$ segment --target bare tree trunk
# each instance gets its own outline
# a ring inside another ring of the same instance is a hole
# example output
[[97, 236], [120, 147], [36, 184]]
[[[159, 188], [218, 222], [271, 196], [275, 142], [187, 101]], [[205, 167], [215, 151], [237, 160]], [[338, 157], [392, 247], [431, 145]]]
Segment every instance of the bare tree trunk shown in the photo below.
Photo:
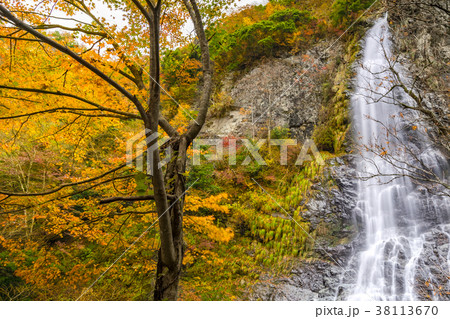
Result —
[[[185, 186], [186, 152], [190, 144], [199, 133], [205, 122], [207, 113], [209, 107], [212, 90], [212, 70], [208, 45], [199, 9], [195, 0], [183, 0], [184, 3], [193, 21], [199, 42], [202, 54], [203, 84], [201, 88], [202, 93], [200, 99], [198, 107], [199, 113], [196, 119], [189, 128], [187, 133], [180, 137], [174, 137], [171, 146], [176, 153], [167, 170], [165, 180], [167, 184], [166, 189], [171, 191], [177, 199], [170, 207], [169, 211], [170, 221], [170, 238], [167, 238], [169, 233], [161, 233], [161, 248], [159, 254], [157, 269], [157, 274], [154, 292], [154, 300], [176, 300], [178, 296], [178, 287], [182, 266], [184, 252], [183, 231], [183, 214]], [[165, 261], [163, 245], [164, 240], [172, 244], [174, 259], [169, 263]], [[152, 184], [155, 188], [155, 179]], [[155, 200], [156, 198], [156, 187], [155, 189]]]
[[187, 138], [183, 137], [181, 139], [175, 140], [171, 147], [175, 151], [175, 155], [167, 169], [165, 178], [167, 189], [172, 190], [174, 195], [178, 200], [172, 204], [169, 210], [171, 220], [173, 245], [176, 253], [176, 260], [172, 267], [164, 264], [160, 258], [158, 261], [157, 270], [157, 274], [154, 292], [154, 300], [176, 300], [178, 296], [178, 288], [182, 267], [182, 263], [184, 254], [183, 227], [184, 194], [186, 190], [185, 182], [186, 152], [188, 145]]
[[[177, 300], [178, 285], [183, 253], [182, 250], [182, 243], [179, 239], [182, 227], [180, 212], [182, 207], [179, 197], [184, 193], [184, 190], [179, 193], [175, 192], [176, 200], [170, 207], [166, 196], [170, 188], [167, 188], [166, 181], [172, 181], [172, 177], [176, 176], [177, 168], [172, 165], [167, 169], [166, 179], [160, 166], [160, 151], [158, 147], [151, 147], [158, 142], [157, 138], [149, 141], [148, 147], [154, 151], [150, 154], [152, 180], [150, 187], [153, 186], [155, 199], [159, 222], [161, 246], [158, 253], [158, 259], [156, 279], [154, 294], [154, 300]], [[160, 96], [161, 92], [160, 83], [160, 25], [161, 3], [160, 1], [155, 5], [149, 4], [150, 49], [150, 68], [149, 72], [152, 79], [150, 86], [148, 101], [148, 113], [149, 122], [146, 126], [147, 132], [147, 137], [157, 132], [160, 114]], [[180, 146], [177, 140], [173, 146]]]

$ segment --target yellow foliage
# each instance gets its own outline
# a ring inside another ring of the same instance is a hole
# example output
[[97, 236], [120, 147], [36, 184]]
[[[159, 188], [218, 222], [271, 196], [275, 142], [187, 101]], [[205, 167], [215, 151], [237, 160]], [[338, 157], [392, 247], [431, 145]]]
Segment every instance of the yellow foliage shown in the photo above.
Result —
[[206, 198], [202, 198], [195, 196], [187, 196], [185, 204], [185, 211], [196, 212], [201, 208], [206, 209], [212, 211], [228, 214], [230, 209], [224, 205], [220, 205], [221, 202], [228, 199], [228, 193], [222, 193], [217, 195]]
[[221, 228], [214, 225], [215, 216], [188, 216], [185, 221], [185, 227], [193, 230], [199, 233], [207, 235], [210, 239], [218, 242], [222, 242], [226, 243], [230, 241], [234, 236], [234, 231], [230, 228]]
[[177, 131], [179, 134], [183, 134], [187, 131], [187, 127], [190, 121], [191, 121], [191, 117], [189, 115], [190, 106], [184, 103], [179, 104], [181, 105], [179, 110], [171, 122], [172, 125], [177, 128]]

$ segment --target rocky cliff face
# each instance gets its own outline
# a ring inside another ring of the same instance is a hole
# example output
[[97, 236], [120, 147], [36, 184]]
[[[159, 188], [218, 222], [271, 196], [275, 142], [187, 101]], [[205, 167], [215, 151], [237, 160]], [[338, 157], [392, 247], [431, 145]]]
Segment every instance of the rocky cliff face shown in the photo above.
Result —
[[[396, 56], [399, 62], [406, 66], [410, 74], [413, 88], [422, 101], [424, 106], [435, 114], [446, 127], [450, 126], [450, 98], [447, 93], [450, 89], [450, 9], [448, 0], [432, 0], [418, 1], [400, 0], [386, 5], [389, 13], [389, 18], [396, 48]], [[429, 125], [430, 134], [434, 140], [440, 139], [434, 125]], [[449, 141], [445, 142], [441, 141], [438, 146], [448, 153], [450, 150]], [[424, 125], [429, 124], [429, 119], [425, 118]]]
[[[311, 230], [315, 230], [318, 235], [315, 241], [311, 259], [302, 261], [292, 270], [290, 276], [282, 278], [263, 278], [263, 282], [255, 287], [249, 298], [253, 300], [332, 300], [345, 298], [346, 291], [339, 288], [342, 276], [346, 274], [346, 267], [355, 245], [360, 240], [354, 239], [356, 234], [354, 225], [358, 222], [354, 220], [353, 212], [356, 202], [355, 192], [356, 188], [352, 156], [346, 156], [328, 161], [328, 167], [325, 172], [323, 181], [316, 185], [307, 206], [307, 211], [301, 216], [311, 222]], [[330, 187], [330, 180], [334, 186]]]
[[[431, 0], [419, 1], [400, 0], [388, 5], [390, 25], [395, 37], [397, 49], [411, 59], [414, 65], [411, 71], [422, 79], [422, 86], [444, 85], [448, 84], [449, 69], [446, 65], [450, 58], [450, 28], [449, 24], [450, 10], [448, 1], [444, 0]], [[423, 71], [437, 71], [433, 80], [441, 82], [439, 83], [433, 83], [429, 72], [422, 73]]]
[[222, 90], [233, 99], [234, 105], [233, 109], [225, 118], [213, 118], [209, 120], [207, 125], [203, 131], [204, 135], [221, 137], [230, 135], [242, 137], [265, 135], [268, 129], [279, 127], [289, 128], [293, 137], [297, 138], [301, 141], [311, 137], [323, 100], [322, 92], [323, 78], [327, 66], [335, 57], [341, 49], [338, 45], [328, 52], [324, 52], [329, 43], [323, 42], [310, 50], [301, 54], [282, 59], [274, 59], [263, 61], [249, 72], [235, 81], [231, 80], [232, 75], [224, 81]]

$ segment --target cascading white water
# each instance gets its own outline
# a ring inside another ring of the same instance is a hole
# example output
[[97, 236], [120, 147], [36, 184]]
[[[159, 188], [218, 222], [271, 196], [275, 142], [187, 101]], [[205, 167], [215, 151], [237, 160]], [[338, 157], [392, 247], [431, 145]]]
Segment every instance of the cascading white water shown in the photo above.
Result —
[[[448, 236], [450, 227], [448, 218], [449, 200], [445, 196], [437, 197], [428, 193], [426, 189], [418, 187], [410, 177], [400, 176], [407, 173], [409, 164], [414, 165], [410, 155], [400, 151], [405, 143], [411, 153], [416, 152], [420, 159], [444, 178], [448, 167], [448, 160], [437, 151], [430, 148], [425, 134], [420, 134], [420, 128], [413, 126], [409, 130], [405, 129], [413, 120], [415, 112], [405, 112], [394, 100], [415, 105], [407, 94], [400, 90], [389, 90], [393, 84], [392, 75], [388, 70], [392, 47], [387, 16], [378, 21], [368, 32], [364, 45], [363, 58], [357, 72], [356, 89], [352, 98], [352, 112], [354, 127], [361, 155], [357, 165], [357, 170], [360, 177], [378, 174], [378, 178], [367, 179], [362, 178], [358, 183], [358, 203], [354, 213], [360, 220], [365, 241], [360, 252], [354, 256], [353, 265], [356, 276], [348, 300], [418, 300], [416, 285], [418, 278], [430, 278], [431, 283], [436, 276], [431, 269], [424, 250], [433, 238], [429, 232], [439, 232]], [[379, 153], [384, 151], [383, 144], [388, 152], [395, 150], [400, 159], [394, 166]], [[449, 248], [436, 258], [440, 263], [447, 262], [443, 269], [448, 270]], [[439, 222], [430, 222], [427, 217], [430, 213], [437, 218]], [[398, 167], [405, 164], [405, 171]], [[399, 69], [399, 73], [407, 73]], [[396, 136], [390, 136], [394, 131]]]

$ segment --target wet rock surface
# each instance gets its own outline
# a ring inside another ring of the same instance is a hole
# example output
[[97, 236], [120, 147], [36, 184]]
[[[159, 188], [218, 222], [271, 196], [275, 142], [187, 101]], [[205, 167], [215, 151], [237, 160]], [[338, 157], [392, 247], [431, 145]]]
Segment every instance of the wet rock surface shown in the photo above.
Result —
[[250, 297], [251, 300], [282, 301], [303, 300], [334, 300], [335, 294], [335, 289], [339, 283], [339, 276], [342, 271], [340, 267], [324, 261], [305, 262], [301, 263], [298, 267], [292, 270], [290, 277], [278, 279], [270, 284], [261, 284], [255, 287], [254, 291]]
[[342, 277], [349, 259], [352, 254], [353, 246], [350, 241], [355, 235], [352, 212], [356, 203], [354, 171], [351, 169], [353, 160], [349, 155], [341, 158], [331, 160], [326, 172], [326, 179], [333, 180], [334, 187], [330, 187], [322, 183], [315, 186], [314, 197], [307, 204], [307, 210], [302, 216], [311, 222], [311, 229], [326, 229], [326, 234], [320, 236], [316, 239], [312, 254], [314, 258], [310, 260], [299, 261], [298, 265], [294, 267], [289, 276], [282, 278], [262, 278], [262, 283], [256, 285], [249, 297], [252, 300], [335, 300], [336, 296], [344, 299], [346, 292], [339, 288]]
[[448, 266], [447, 261], [449, 255], [450, 239], [450, 225], [444, 225], [435, 227], [423, 235], [424, 243], [415, 271], [415, 292], [420, 300], [450, 300], [450, 283], [448, 278], [450, 277], [450, 270]]

